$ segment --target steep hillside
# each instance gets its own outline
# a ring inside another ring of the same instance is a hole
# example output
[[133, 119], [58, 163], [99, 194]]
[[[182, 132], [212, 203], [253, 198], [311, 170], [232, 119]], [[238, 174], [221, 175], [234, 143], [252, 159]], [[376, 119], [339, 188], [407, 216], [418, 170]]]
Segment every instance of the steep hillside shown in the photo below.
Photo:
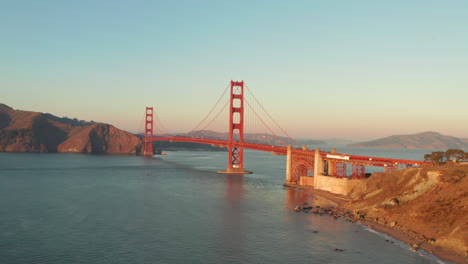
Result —
[[354, 211], [356, 215], [366, 220], [406, 233], [409, 237], [418, 241], [419, 246], [429, 245], [446, 249], [464, 257], [468, 257], [468, 165], [447, 164], [442, 166], [434, 167], [413, 168], [389, 173], [376, 173], [366, 180], [365, 184], [352, 190], [351, 195], [353, 201], [348, 204], [347, 208]]
[[37, 112], [15, 110], [5, 105], [0, 104], [0, 151], [17, 152], [67, 152], [90, 153], [134, 154], [139, 153], [143, 144], [140, 139], [132, 134], [118, 129], [108, 124], [80, 121], [76, 119], [62, 118], [57, 117], [50, 114], [44, 114]]
[[118, 129], [113, 126], [105, 124], [94, 124], [89, 126], [79, 128], [75, 127], [70, 133], [72, 136], [58, 145], [58, 152], [96, 153], [130, 154], [139, 154], [142, 146], [141, 144], [141, 140], [132, 134]]
[[424, 132], [416, 134], [408, 135], [396, 135], [375, 140], [371, 141], [358, 143], [354, 144], [349, 144], [348, 147], [367, 147], [390, 148], [434, 149], [468, 149], [468, 138], [460, 138], [449, 136], [443, 135], [439, 133], [435, 132]]

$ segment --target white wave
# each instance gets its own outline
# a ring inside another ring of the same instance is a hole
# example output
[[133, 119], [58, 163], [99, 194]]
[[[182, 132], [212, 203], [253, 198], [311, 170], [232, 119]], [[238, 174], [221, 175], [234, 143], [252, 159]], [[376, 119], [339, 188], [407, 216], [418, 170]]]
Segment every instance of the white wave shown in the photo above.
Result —
[[[396, 239], [387, 234], [380, 232], [368, 227], [361, 223], [358, 223], [358, 225], [362, 226], [364, 230], [365, 230], [385, 239], [402, 248], [407, 250], [412, 251], [412, 247], [406, 244], [402, 241]], [[454, 262], [445, 261], [440, 259], [436, 256], [431, 254], [424, 250], [420, 249], [415, 252], [415, 254], [416, 252], [419, 256], [428, 258], [440, 264], [450, 264]]]

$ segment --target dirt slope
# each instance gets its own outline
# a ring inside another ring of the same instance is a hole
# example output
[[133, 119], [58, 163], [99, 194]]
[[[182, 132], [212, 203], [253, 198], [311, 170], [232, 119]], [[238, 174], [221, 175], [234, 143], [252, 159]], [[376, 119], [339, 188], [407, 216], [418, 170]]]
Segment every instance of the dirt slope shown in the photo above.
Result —
[[453, 252], [464, 257], [468, 257], [468, 165], [447, 164], [437, 167], [410, 168], [405, 170], [389, 173], [376, 173], [366, 180], [365, 185], [356, 188], [350, 194], [353, 199], [346, 207], [354, 211], [356, 215], [362, 217], [363, 219], [403, 231], [422, 244], [427, 243]]

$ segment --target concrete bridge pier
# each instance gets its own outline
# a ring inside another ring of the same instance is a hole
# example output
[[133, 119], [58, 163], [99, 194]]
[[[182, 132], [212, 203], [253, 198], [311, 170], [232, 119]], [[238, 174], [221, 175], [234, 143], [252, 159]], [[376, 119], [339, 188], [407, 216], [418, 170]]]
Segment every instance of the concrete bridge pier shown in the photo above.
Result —
[[318, 184], [317, 182], [318, 178], [317, 176], [319, 176], [323, 175], [325, 167], [325, 163], [323, 158], [320, 153], [320, 148], [318, 148], [315, 150], [314, 167], [314, 188], [319, 185]]
[[287, 148], [287, 153], [286, 170], [286, 183], [289, 184], [294, 184], [297, 182], [292, 182], [291, 178], [292, 176], [292, 171], [291, 173], [292, 167], [292, 145], [288, 145]]
[[[325, 163], [319, 148], [316, 149], [315, 152], [309, 151], [306, 146], [302, 146], [302, 150], [293, 149], [292, 145], [288, 145], [287, 149], [286, 166], [286, 184], [304, 184], [309, 185], [315, 184], [317, 176], [312, 178], [306, 176], [310, 176], [309, 172], [315, 176], [319, 175], [323, 175], [325, 167]], [[309, 184], [302, 181], [308, 180], [310, 179]]]

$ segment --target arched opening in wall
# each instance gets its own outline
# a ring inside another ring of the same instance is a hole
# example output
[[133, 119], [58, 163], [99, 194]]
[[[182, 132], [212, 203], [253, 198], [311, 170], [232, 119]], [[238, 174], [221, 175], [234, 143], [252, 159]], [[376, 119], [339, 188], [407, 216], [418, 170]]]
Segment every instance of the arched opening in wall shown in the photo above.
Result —
[[292, 170], [291, 181], [298, 182], [299, 182], [301, 176], [302, 177], [306, 176], [308, 177], [313, 176], [314, 170], [313, 166], [308, 162], [304, 161], [299, 161], [294, 164]]

